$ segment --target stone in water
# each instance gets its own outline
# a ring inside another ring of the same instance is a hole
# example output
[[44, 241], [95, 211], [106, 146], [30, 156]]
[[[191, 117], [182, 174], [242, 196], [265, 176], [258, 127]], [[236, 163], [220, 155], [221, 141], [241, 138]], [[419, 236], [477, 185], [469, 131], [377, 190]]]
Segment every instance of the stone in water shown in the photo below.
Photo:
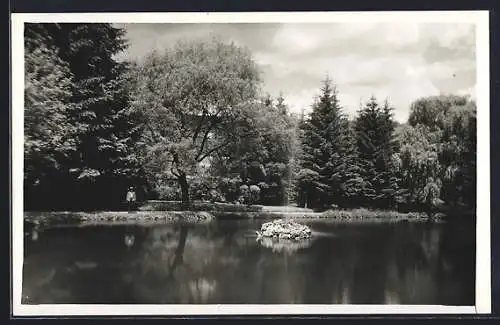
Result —
[[264, 223], [261, 227], [261, 232], [257, 231], [258, 237], [270, 237], [282, 239], [292, 239], [297, 240], [309, 238], [311, 237], [311, 232], [310, 228], [304, 225], [299, 224], [293, 221], [285, 221], [281, 219], [278, 219], [271, 222]]

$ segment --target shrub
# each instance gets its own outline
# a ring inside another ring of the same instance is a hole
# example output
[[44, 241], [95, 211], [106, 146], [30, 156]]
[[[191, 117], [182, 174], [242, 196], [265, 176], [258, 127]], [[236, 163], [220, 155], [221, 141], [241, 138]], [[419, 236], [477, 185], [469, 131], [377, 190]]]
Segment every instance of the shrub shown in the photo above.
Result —
[[250, 188], [246, 185], [244, 184], [239, 187], [239, 195], [240, 193], [238, 200], [241, 204], [245, 204], [243, 203], [250, 204], [251, 202], [251, 195]]
[[328, 218], [347, 219], [370, 219], [393, 220], [410, 220], [408, 219], [416, 220], [425, 219], [428, 217], [423, 213], [417, 213], [413, 212], [409, 213], [404, 213], [396, 211], [370, 210], [363, 208], [348, 210], [336, 210], [338, 209], [324, 211], [323, 215]]
[[181, 195], [178, 186], [164, 185], [160, 185], [156, 187], [155, 186], [154, 190], [157, 194], [158, 199], [160, 200], [173, 201], [180, 200]]
[[227, 201], [232, 202], [238, 200], [239, 195], [239, 187], [242, 183], [241, 177], [237, 176], [239, 177], [225, 177], [220, 180], [217, 187], [224, 197], [226, 202]]
[[[206, 211], [229, 212], [257, 212], [262, 210], [262, 206], [250, 205], [239, 205], [228, 203], [215, 203], [209, 202], [193, 201], [191, 209], [194, 211]], [[139, 210], [146, 211], [177, 211], [184, 210], [180, 201], [158, 201], [150, 200], [140, 207]]]
[[224, 194], [220, 191], [215, 189], [211, 189], [208, 194], [208, 200], [211, 202], [225, 202], [226, 200]]
[[255, 204], [256, 203], [259, 201], [260, 197], [260, 190], [259, 186], [255, 185], [251, 185], [249, 188], [250, 192], [251, 202]]

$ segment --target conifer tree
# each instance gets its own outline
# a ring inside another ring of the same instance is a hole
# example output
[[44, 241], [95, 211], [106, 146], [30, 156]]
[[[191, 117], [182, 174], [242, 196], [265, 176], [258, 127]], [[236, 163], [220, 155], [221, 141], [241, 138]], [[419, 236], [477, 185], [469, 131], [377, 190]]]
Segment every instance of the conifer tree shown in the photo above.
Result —
[[332, 82], [327, 76], [321, 89], [321, 94], [312, 107], [312, 111], [308, 119], [301, 123], [302, 135], [302, 148], [301, 169], [298, 176], [303, 199], [310, 205], [321, 208], [327, 207], [333, 204], [342, 206], [345, 202], [345, 185], [349, 178], [355, 177], [347, 172], [352, 163], [349, 139], [349, 125], [338, 100], [336, 87], [332, 86]]
[[68, 159], [76, 149], [74, 137], [76, 131], [68, 118], [73, 108], [70, 102], [72, 83], [72, 75], [66, 63], [58, 57], [57, 50], [51, 43], [52, 39], [41, 24], [25, 24], [25, 78], [24, 101], [24, 183], [25, 209], [40, 208], [48, 208], [53, 202], [47, 200], [46, 193], [53, 191], [58, 180], [68, 173]]
[[395, 162], [393, 156], [397, 149], [397, 145], [394, 140], [394, 131], [395, 125], [393, 119], [392, 109], [386, 100], [383, 106], [379, 105], [376, 98], [372, 96], [365, 105], [359, 111], [355, 122], [356, 140], [362, 177], [364, 181], [363, 191], [363, 195], [366, 199], [366, 203], [377, 208], [387, 208], [393, 206], [395, 198], [399, 192], [398, 181], [395, 171]]
[[354, 125], [354, 121], [348, 121], [348, 128], [347, 132], [345, 150], [342, 156], [343, 168], [342, 178], [341, 196], [343, 200], [340, 204], [345, 207], [359, 207], [363, 201], [363, 194], [365, 190], [365, 182], [362, 176], [362, 170], [358, 154], [356, 143], [356, 135]]
[[136, 119], [129, 110], [128, 86], [132, 85], [127, 73], [129, 68], [127, 63], [116, 61], [115, 56], [127, 47], [124, 37], [124, 30], [116, 28], [109, 24], [64, 24], [43, 24], [43, 27], [51, 37], [52, 46], [56, 48], [59, 58], [66, 63], [73, 77], [70, 101], [74, 108], [67, 120], [76, 128], [75, 140], [77, 149], [69, 162], [71, 174], [61, 186], [65, 189], [63, 194], [68, 194], [68, 198], [80, 197], [84, 193], [88, 200], [97, 204], [107, 205], [121, 201], [126, 187], [135, 183], [140, 179], [141, 169], [139, 165], [137, 142], [141, 132]]

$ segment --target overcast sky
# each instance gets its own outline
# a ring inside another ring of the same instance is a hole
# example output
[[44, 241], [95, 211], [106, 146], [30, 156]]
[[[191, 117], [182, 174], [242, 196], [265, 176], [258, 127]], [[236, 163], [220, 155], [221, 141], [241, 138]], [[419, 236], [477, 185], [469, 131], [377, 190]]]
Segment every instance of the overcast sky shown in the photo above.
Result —
[[470, 94], [475, 99], [476, 70], [474, 25], [466, 24], [394, 23], [378, 24], [374, 23], [282, 24], [261, 23], [257, 24], [116, 24], [126, 30], [130, 45], [127, 51], [120, 56], [130, 59], [139, 59], [152, 50], [172, 46], [178, 39], [203, 38], [213, 35], [249, 48], [253, 53], [255, 61], [261, 66], [263, 74], [263, 91], [275, 96], [282, 92], [288, 105], [293, 111], [298, 112], [303, 108], [309, 110], [314, 97], [318, 94], [322, 79], [328, 74], [337, 86], [341, 103], [347, 113], [354, 114], [359, 107], [359, 103], [374, 95], [381, 100], [387, 97], [395, 109], [395, 118], [402, 123], [407, 120], [410, 103], [418, 97], [446, 93]]

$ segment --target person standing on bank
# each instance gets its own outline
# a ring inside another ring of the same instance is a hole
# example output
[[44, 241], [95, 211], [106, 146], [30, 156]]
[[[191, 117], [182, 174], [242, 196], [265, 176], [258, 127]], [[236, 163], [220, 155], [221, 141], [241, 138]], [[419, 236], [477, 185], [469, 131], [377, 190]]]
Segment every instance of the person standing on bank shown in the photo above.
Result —
[[130, 186], [126, 195], [126, 199], [127, 205], [129, 211], [132, 210], [136, 201], [136, 194], [133, 186]]

